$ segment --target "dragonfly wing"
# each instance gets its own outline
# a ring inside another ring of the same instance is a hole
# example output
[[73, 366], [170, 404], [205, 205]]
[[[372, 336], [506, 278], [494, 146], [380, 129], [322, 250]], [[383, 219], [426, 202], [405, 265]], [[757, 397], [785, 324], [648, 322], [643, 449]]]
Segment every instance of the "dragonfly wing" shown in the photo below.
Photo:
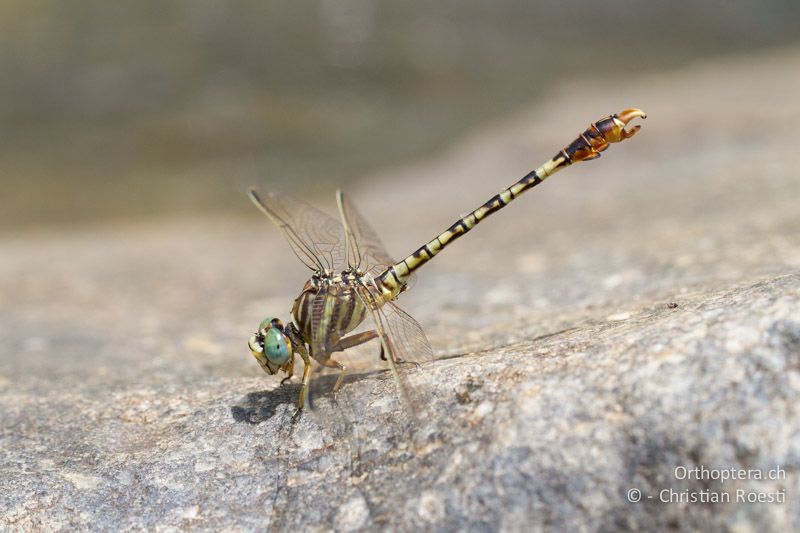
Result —
[[297, 257], [310, 269], [334, 271], [341, 268], [345, 261], [345, 243], [343, 227], [339, 221], [323, 212], [289, 195], [262, 191], [252, 187], [249, 191], [250, 198], [259, 209], [268, 216], [273, 223], [281, 229]]
[[346, 237], [347, 245], [348, 266], [361, 268], [366, 272], [376, 275], [381, 273], [395, 262], [388, 253], [374, 230], [355, 207], [348, 197], [341, 191], [337, 191], [337, 202]]
[[380, 306], [368, 288], [361, 285], [358, 293], [368, 310], [383, 347], [386, 363], [397, 385], [402, 402], [415, 418], [424, 410], [426, 403], [419, 390], [412, 387], [408, 378], [410, 372], [419, 368], [419, 364], [433, 359], [433, 351], [420, 325], [409, 315], [392, 302], [387, 302]]
[[420, 364], [434, 359], [434, 352], [420, 324], [394, 302], [389, 301], [379, 310], [385, 317], [389, 333], [397, 347], [397, 352], [399, 356], [398, 362], [402, 364]]

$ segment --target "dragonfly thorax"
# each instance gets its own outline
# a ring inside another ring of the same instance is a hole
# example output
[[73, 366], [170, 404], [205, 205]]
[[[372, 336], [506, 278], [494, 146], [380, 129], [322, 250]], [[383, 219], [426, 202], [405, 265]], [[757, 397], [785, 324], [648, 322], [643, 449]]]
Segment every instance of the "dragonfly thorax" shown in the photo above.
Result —
[[312, 275], [309, 282], [318, 286], [319, 286], [334, 279], [334, 275], [333, 271], [329, 270], [316, 270]]
[[332, 349], [340, 339], [360, 325], [367, 315], [367, 305], [365, 301], [382, 304], [380, 293], [375, 288], [375, 283], [371, 276], [355, 268], [350, 268], [333, 277], [327, 272], [316, 272], [303, 288], [299, 296], [295, 299], [292, 309], [292, 317], [302, 339], [312, 346], [316, 345], [316, 349], [311, 349], [315, 354]]

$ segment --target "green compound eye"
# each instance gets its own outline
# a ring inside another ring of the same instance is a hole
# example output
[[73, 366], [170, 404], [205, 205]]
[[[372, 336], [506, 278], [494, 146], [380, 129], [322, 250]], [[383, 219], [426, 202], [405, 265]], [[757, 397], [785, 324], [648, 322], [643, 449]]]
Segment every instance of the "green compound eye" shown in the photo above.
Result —
[[[261, 322], [258, 328], [259, 332], [260, 331], [264, 329], [270, 329], [272, 325], [272, 321], [276, 319], [273, 317], [268, 317], [261, 321]], [[280, 324], [280, 321], [277, 322]]]
[[266, 331], [264, 337], [264, 351], [269, 362], [277, 366], [282, 366], [287, 362], [290, 356], [290, 342], [284, 334], [279, 329], [269, 326], [269, 322], [267, 322]]

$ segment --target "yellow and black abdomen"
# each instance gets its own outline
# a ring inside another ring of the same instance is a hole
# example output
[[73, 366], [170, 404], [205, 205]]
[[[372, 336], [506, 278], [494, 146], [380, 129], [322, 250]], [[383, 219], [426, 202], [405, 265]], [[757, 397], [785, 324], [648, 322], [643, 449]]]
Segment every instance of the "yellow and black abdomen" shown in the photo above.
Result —
[[620, 142], [633, 136], [640, 129], [638, 125], [630, 129], [625, 129], [626, 125], [635, 118], [645, 118], [645, 112], [631, 107], [618, 114], [610, 115], [591, 124], [580, 135], [548, 161], [490, 199], [472, 212], [458, 220], [446, 230], [402, 260], [390, 266], [376, 278], [376, 284], [381, 290], [384, 300], [393, 300], [402, 292], [410, 276], [419, 268], [428, 262], [443, 249], [470, 230], [481, 221], [504, 207], [523, 193], [537, 185], [558, 171], [575, 163], [595, 159], [612, 143]]

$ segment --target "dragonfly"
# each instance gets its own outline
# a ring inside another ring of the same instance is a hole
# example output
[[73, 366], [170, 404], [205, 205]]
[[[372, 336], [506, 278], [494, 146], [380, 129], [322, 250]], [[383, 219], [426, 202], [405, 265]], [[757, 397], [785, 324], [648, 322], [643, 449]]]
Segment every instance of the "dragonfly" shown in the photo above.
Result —
[[[433, 359], [434, 353], [421, 325], [396, 304], [397, 297], [407, 289], [415, 272], [483, 220], [557, 172], [575, 163], [596, 159], [612, 144], [631, 138], [642, 126], [626, 127], [634, 119], [647, 117], [641, 109], [631, 108], [591, 123], [587, 129], [549, 160], [500, 192], [400, 261], [393, 260], [374, 231], [345, 194], [337, 190], [338, 219], [288, 195], [251, 188], [249, 198], [283, 233], [295, 255], [313, 273], [292, 305], [290, 321], [285, 326], [279, 318], [269, 316], [262, 321], [248, 343], [251, 353], [264, 371], [271, 375], [281, 372], [288, 374], [281, 383], [293, 378], [295, 356], [302, 358], [303, 374], [297, 406], [298, 412], [307, 404], [313, 363], [339, 373], [331, 391], [335, 399], [348, 369], [337, 354], [377, 339], [381, 351], [376, 358], [393, 377], [401, 399], [413, 409], [412, 390], [408, 382], [408, 370]], [[368, 319], [369, 326], [365, 331], [353, 332]]]

